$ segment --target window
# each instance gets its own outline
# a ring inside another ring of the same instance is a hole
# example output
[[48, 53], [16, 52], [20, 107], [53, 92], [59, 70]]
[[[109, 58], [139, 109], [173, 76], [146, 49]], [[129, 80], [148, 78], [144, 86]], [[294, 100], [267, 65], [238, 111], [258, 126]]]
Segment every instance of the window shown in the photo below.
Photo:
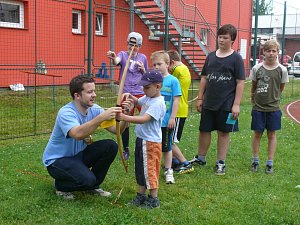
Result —
[[19, 28], [24, 28], [24, 5], [22, 2], [14, 1], [2, 1], [0, 0], [0, 26], [4, 27]]
[[201, 37], [204, 44], [207, 45], [207, 35], [208, 37], [207, 33], [208, 35], [208, 30], [204, 28], [201, 28], [200, 33], [201, 31]]
[[96, 35], [103, 35], [103, 14], [98, 14], [97, 12], [96, 17], [96, 22], [95, 20], [96, 28], [96, 32], [95, 30]]
[[72, 10], [72, 32], [76, 34], [81, 34], [82, 32], [82, 15], [81, 11], [77, 10]]

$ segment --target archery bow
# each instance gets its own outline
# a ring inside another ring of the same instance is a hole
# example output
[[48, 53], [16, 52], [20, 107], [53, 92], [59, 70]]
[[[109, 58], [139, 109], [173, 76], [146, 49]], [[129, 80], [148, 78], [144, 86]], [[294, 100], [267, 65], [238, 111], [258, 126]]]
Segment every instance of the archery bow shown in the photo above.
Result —
[[[129, 65], [135, 45], [131, 47], [132, 48], [128, 58], [126, 62], [124, 70], [122, 76], [119, 86], [119, 90], [117, 99], [117, 103], [116, 106], [121, 107], [122, 97], [125, 80], [127, 73]], [[124, 158], [122, 148], [121, 138], [120, 125], [120, 121], [116, 120], [116, 133], [118, 148], [119, 153], [121, 157], [122, 163], [124, 167], [126, 172], [128, 172], [128, 166]]]

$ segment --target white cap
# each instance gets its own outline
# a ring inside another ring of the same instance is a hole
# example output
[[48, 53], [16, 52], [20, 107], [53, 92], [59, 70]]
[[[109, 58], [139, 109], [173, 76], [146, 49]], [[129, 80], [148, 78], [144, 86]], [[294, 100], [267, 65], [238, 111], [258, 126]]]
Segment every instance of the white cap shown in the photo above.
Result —
[[142, 41], [143, 39], [141, 34], [136, 32], [133, 32], [129, 33], [127, 40], [128, 43], [132, 37], [133, 38], [136, 39], [137, 45], [142, 45]]

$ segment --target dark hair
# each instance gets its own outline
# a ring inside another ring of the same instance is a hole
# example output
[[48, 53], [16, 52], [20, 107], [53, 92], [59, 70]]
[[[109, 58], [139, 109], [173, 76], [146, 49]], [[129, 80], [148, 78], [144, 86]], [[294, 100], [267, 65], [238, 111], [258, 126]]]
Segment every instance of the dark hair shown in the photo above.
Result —
[[175, 50], [170, 50], [166, 53], [168, 53], [171, 61], [173, 60], [174, 61], [181, 61], [179, 53]]
[[234, 41], [235, 41], [237, 35], [237, 31], [235, 27], [233, 25], [229, 24], [226, 24], [224, 25], [220, 28], [219, 29], [217, 32], [217, 36], [222, 35], [230, 34], [229, 35], [231, 36], [231, 40]]
[[93, 78], [85, 75], [79, 75], [75, 77], [70, 81], [69, 87], [70, 93], [72, 98], [74, 99], [74, 93], [76, 93], [80, 94], [83, 90], [83, 84], [86, 83], [93, 83], [95, 82]]

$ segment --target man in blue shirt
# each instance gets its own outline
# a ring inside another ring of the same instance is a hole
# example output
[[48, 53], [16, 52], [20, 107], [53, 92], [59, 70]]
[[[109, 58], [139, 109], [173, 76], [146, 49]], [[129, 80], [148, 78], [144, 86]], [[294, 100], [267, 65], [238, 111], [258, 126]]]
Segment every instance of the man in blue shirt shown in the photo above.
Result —
[[[111, 164], [116, 156], [118, 147], [114, 141], [109, 139], [92, 142], [91, 134], [98, 128], [102, 122], [114, 119], [116, 114], [122, 112], [122, 107], [112, 107], [106, 110], [94, 103], [96, 97], [95, 90], [95, 84], [93, 78], [81, 75], [73, 78], [70, 83], [70, 91], [73, 101], [64, 106], [59, 110], [52, 134], [44, 152], [43, 157], [43, 162], [49, 173], [55, 180], [56, 195], [62, 196], [66, 199], [74, 199], [73, 191], [85, 191], [94, 194], [107, 197], [112, 194], [103, 190], [98, 187], [103, 181]], [[106, 128], [110, 132], [115, 133], [116, 129], [114, 124]], [[121, 122], [121, 131], [125, 128], [126, 122]]]

